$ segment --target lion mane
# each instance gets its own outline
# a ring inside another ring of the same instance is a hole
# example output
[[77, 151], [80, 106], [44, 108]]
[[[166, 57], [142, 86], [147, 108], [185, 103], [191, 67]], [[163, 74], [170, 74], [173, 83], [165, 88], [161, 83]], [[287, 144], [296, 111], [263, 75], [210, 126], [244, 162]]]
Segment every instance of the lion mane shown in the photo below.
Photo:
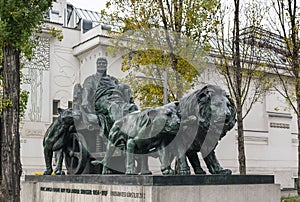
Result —
[[[211, 138], [210, 144], [210, 150], [214, 149], [217, 144], [219, 140], [225, 136], [227, 132], [233, 128], [236, 122], [236, 113], [235, 106], [233, 101], [226, 93], [223, 89], [218, 86], [214, 85], [206, 85], [201, 90], [197, 90], [185, 97], [180, 100], [179, 105], [181, 117], [182, 122], [192, 116], [196, 117], [191, 124], [195, 124], [198, 126], [196, 131], [189, 131], [185, 132], [185, 135], [190, 136], [194, 136], [194, 141], [190, 148], [190, 149], [199, 151], [205, 149], [200, 147], [204, 146], [203, 143]], [[207, 131], [214, 130], [214, 126], [211, 124], [212, 118], [212, 99], [214, 96], [226, 102], [227, 111], [226, 117], [223, 118], [224, 122], [221, 131], [216, 132], [218, 137], [219, 138], [213, 138], [209, 137], [212, 133]]]

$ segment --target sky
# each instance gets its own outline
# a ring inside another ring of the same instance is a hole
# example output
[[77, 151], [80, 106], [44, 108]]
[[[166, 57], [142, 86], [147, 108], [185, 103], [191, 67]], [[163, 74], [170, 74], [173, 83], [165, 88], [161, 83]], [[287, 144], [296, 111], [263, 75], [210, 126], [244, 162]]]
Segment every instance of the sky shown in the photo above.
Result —
[[105, 5], [107, 0], [67, 0], [67, 2], [72, 4], [74, 6], [78, 8], [79, 8], [95, 11], [99, 12], [100, 10], [105, 8]]

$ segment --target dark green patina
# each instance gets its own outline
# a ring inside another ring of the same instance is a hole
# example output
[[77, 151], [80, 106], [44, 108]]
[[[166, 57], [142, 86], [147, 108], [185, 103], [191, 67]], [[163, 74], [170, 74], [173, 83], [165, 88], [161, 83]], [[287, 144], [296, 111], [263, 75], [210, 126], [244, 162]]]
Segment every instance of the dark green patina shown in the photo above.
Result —
[[52, 162], [53, 152], [56, 152], [57, 165], [55, 171], [53, 172], [57, 175], [63, 175], [64, 173], [62, 170], [63, 154], [63, 150], [66, 145], [70, 133], [75, 132], [73, 116], [73, 112], [71, 108], [65, 110], [59, 109], [59, 117], [50, 125], [45, 134], [43, 141], [44, 153], [44, 157], [46, 166], [46, 170], [43, 175], [51, 175], [53, 171], [52, 166]]
[[[231, 170], [223, 169], [216, 157], [215, 150], [218, 143], [235, 124], [236, 111], [234, 103], [220, 86], [206, 85], [202, 89], [194, 91], [180, 100], [163, 106], [148, 108], [139, 111], [133, 100], [130, 87], [107, 74], [107, 62], [105, 58], [98, 58], [97, 63], [97, 73], [88, 77], [81, 88], [80, 84], [75, 84], [73, 95], [73, 109], [60, 110], [60, 115], [51, 125], [46, 132], [43, 143], [46, 168], [45, 175], [50, 175], [52, 171], [52, 160], [53, 152], [56, 151], [58, 157], [57, 166], [55, 170], [55, 174], [63, 174], [62, 167], [63, 152], [65, 147], [71, 139], [71, 134], [76, 134], [80, 130], [96, 131], [97, 135], [106, 141], [106, 152], [102, 161], [93, 159], [92, 165], [102, 164], [102, 174], [110, 173], [109, 164], [116, 148], [126, 151], [126, 174], [151, 174], [148, 167], [148, 155], [159, 157], [161, 164], [161, 170], [163, 174], [168, 175], [178, 174], [183, 175], [191, 174], [186, 159], [188, 159], [196, 174], [206, 174], [201, 167], [197, 152], [201, 153], [208, 169], [211, 174], [231, 174]], [[175, 156], [177, 160], [177, 167], [174, 172], [170, 165]], [[82, 159], [84, 163], [88, 159]], [[138, 162], [136, 167], [134, 161]], [[88, 158], [85, 154], [83, 158]], [[79, 140], [83, 141], [82, 136]]]

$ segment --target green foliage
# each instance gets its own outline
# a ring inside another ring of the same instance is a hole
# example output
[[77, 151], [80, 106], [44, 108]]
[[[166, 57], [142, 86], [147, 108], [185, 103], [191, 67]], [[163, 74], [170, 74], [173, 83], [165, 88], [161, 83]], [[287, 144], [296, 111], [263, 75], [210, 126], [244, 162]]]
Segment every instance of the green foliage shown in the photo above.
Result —
[[[164, 89], [163, 78], [163, 74], [164, 68], [160, 66], [154, 65], [148, 65], [144, 66], [132, 66], [133, 72], [129, 73], [122, 81], [129, 84], [132, 88], [135, 100], [138, 100], [140, 107], [144, 108], [145, 107], [158, 106], [163, 105], [163, 93]], [[174, 79], [177, 73], [177, 72], [172, 69], [166, 69], [168, 77], [168, 100], [169, 102], [177, 100], [175, 93], [173, 93], [177, 91], [176, 86], [176, 79]], [[181, 77], [181, 79], [179, 82], [183, 84], [181, 90], [185, 91], [189, 91], [194, 81], [189, 81]], [[137, 78], [140, 74], [149, 76], [151, 78]]]
[[[138, 92], [135, 93], [140, 95], [141, 96], [137, 99], [139, 100], [143, 100], [142, 101], [140, 104], [140, 105], [143, 109], [145, 107], [158, 106], [163, 104], [163, 86], [154, 84], [153, 83], [145, 82], [147, 84], [142, 85]], [[139, 83], [141, 83], [140, 81]]]
[[[29, 94], [29, 92], [25, 91], [21, 91], [20, 94], [20, 118], [24, 117], [24, 115], [26, 108], [27, 103]], [[0, 90], [0, 115], [2, 110], [3, 109], [7, 107], [11, 107], [12, 105], [12, 101], [9, 99], [3, 99], [2, 96], [2, 90]], [[0, 76], [0, 82], [1, 84], [0, 89], [4, 88], [3, 87], [2, 83], [2, 79]]]
[[19, 104], [20, 110], [20, 118], [24, 118], [25, 114], [25, 112], [28, 100], [29, 94], [29, 92], [27, 91], [21, 90], [20, 95], [20, 106]]
[[[28, 100], [29, 94], [29, 92], [28, 91], [20, 90], [19, 106], [20, 114], [20, 118], [24, 118], [26, 108]], [[0, 115], [2, 110], [3, 109], [7, 107], [11, 107], [12, 105], [12, 101], [9, 99], [4, 99], [2, 98], [3, 94], [2, 95], [3, 83], [3, 79], [4, 78], [0, 77], [0, 84], [1, 82], [0, 89]], [[22, 75], [20, 71], [21, 77], [20, 75], [22, 81]], [[0, 60], [2, 58], [1, 56]]]
[[[6, 160], [1, 162], [2, 174], [6, 174], [6, 177], [1, 176], [3, 180], [0, 185], [4, 185], [0, 195], [0, 201], [20, 201], [20, 177], [21, 175], [20, 148], [19, 140], [20, 136], [18, 131], [19, 127], [19, 115], [23, 116], [28, 96], [28, 93], [20, 91], [20, 72], [14, 72], [16, 71], [20, 71], [20, 54], [22, 53], [28, 57], [32, 54], [32, 50], [35, 45], [35, 34], [41, 30], [40, 26], [43, 22], [44, 16], [44, 12], [48, 10], [54, 0], [0, 0], [0, 49], [4, 52], [1, 52], [1, 74], [4, 78], [1, 78], [1, 89], [3, 92], [0, 96], [0, 110], [8, 113], [1, 113], [4, 115], [12, 113], [12, 116], [6, 116], [2, 118], [1, 124], [3, 128], [1, 135], [2, 144], [6, 145], [6, 149], [1, 151], [1, 157], [5, 156]], [[21, 107], [16, 110], [11, 108], [18, 105]], [[5, 58], [9, 62], [3, 62]]]
[[38, 0], [40, 1], [32, 0], [0, 0], [0, 37], [1, 47], [9, 45], [22, 52], [26, 55], [31, 53], [32, 47], [33, 45], [31, 36], [38, 28], [43, 22], [44, 16], [44, 12], [48, 10], [51, 6], [53, 0]]
[[[19, 100], [19, 113], [20, 119], [24, 118], [25, 117], [25, 113], [27, 106], [27, 104], [29, 96], [29, 92], [21, 89], [20, 91]], [[20, 73], [20, 78], [21, 82], [20, 82], [22, 85], [23, 81], [22, 83], [23, 79], [22, 81], [23, 75], [21, 70]], [[21, 65], [21, 69], [22, 69], [24, 64], [22, 62]]]
[[[0, 48], [0, 64], [2, 64], [2, 47], [7, 46], [12, 46], [14, 49], [19, 50], [28, 58], [30, 58], [32, 54], [32, 50], [37, 44], [38, 37], [37, 33], [41, 32], [41, 26], [40, 26], [43, 22], [44, 17], [44, 13], [50, 8], [53, 1], [55, 0], [38, 0], [40, 1], [32, 0], [1, 0], [0, 3]], [[20, 117], [24, 116], [25, 111], [29, 94], [29, 92], [21, 90], [20, 95]], [[12, 104], [10, 100], [6, 100], [0, 99], [0, 110]], [[56, 37], [61, 40], [62, 38], [61, 31], [50, 29], [50, 33]], [[2, 77], [0, 79], [2, 82]]]
[[63, 37], [62, 30], [58, 30], [52, 27], [47, 29], [51, 30], [50, 31], [50, 34], [54, 37], [55, 37], [60, 41], [64, 40], [63, 39]]
[[[141, 82], [132, 76], [137, 72], [142, 72], [145, 76], [149, 76], [162, 79], [162, 71], [168, 71], [169, 100], [178, 99], [189, 89], [194, 85], [205, 64], [205, 53], [209, 48], [208, 40], [210, 31], [214, 26], [212, 19], [218, 8], [219, 4], [218, 0], [209, 1], [201, 0], [191, 0], [187, 1], [179, 0], [174, 1], [168, 0], [159, 0], [155, 1], [139, 0], [132, 1], [124, 0], [108, 1], [106, 10], [101, 11], [108, 25], [109, 23], [113, 28], [111, 33], [114, 34], [113, 47], [110, 51], [113, 53], [120, 52], [123, 56], [122, 70], [132, 73], [128, 76], [126, 81], [130, 83], [135, 93], [140, 94], [135, 96], [141, 98], [142, 105], [147, 106], [162, 104], [159, 100], [162, 100], [160, 87], [152, 85], [156, 82], [147, 79]], [[146, 96], [146, 92], [151, 92], [153, 96]]]
[[0, 106], [0, 110], [2, 110], [4, 108], [13, 106], [12, 105], [12, 101], [11, 100], [1, 99], [0, 101], [1, 105]]
[[281, 198], [281, 202], [300, 202], [300, 197], [298, 196], [289, 196], [287, 197], [283, 197]]

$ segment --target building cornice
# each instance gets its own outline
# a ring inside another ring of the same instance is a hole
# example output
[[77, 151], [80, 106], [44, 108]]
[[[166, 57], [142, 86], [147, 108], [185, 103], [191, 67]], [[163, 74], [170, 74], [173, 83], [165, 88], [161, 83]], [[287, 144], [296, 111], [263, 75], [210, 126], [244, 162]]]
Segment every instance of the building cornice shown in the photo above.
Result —
[[[102, 44], [106, 45], [103, 43], [103, 38], [110, 39], [111, 37], [102, 34], [98, 34], [98, 35], [92, 37], [72, 47], [73, 51], [73, 55], [76, 56], [80, 55], [96, 47], [101, 44], [104, 45]], [[105, 44], [107, 45], [109, 44]]]

